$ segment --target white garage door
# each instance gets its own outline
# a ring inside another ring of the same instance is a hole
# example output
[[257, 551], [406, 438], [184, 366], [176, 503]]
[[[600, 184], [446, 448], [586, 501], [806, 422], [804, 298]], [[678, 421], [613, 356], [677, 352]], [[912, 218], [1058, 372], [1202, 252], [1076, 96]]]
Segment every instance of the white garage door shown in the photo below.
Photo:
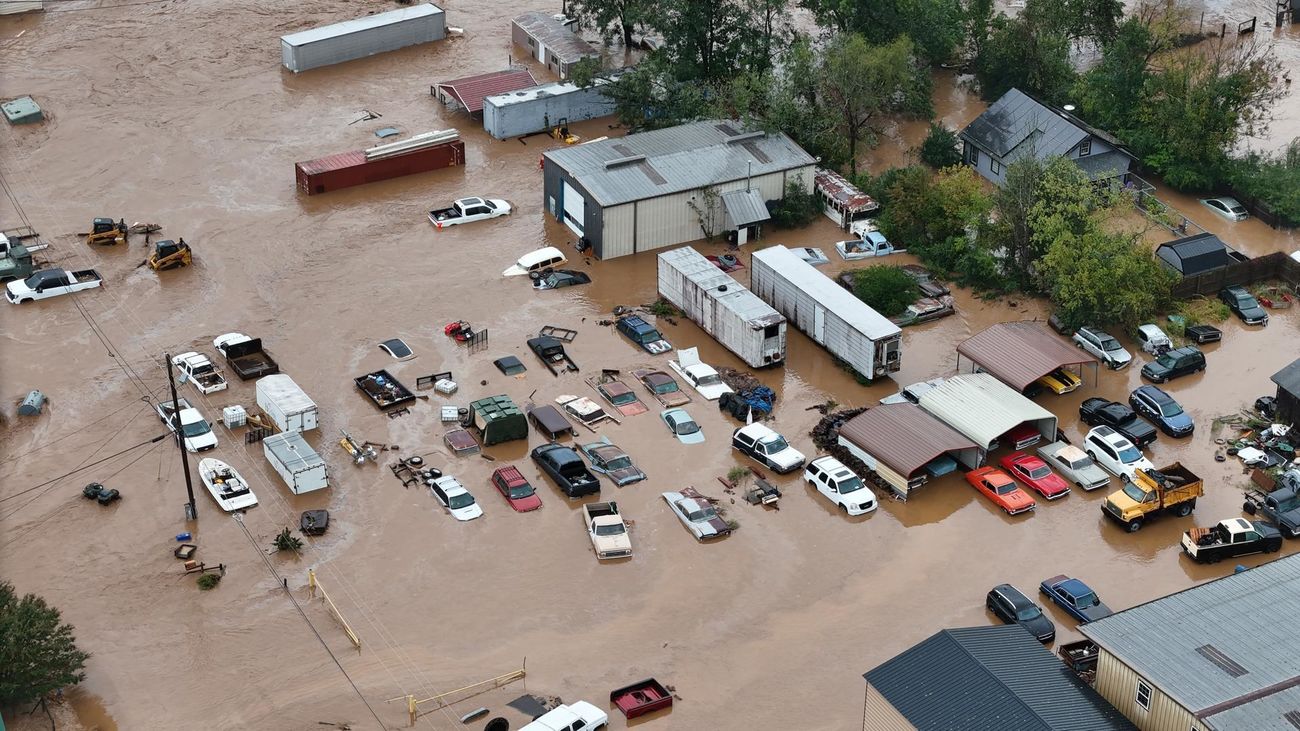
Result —
[[564, 180], [563, 185], [563, 219], [565, 224], [579, 236], [584, 236], [585, 208], [585, 200], [579, 192]]

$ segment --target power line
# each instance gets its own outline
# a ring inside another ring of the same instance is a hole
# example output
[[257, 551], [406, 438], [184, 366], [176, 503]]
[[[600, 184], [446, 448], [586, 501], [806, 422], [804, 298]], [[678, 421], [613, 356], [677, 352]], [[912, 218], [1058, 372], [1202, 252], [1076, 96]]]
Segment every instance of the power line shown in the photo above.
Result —
[[[46, 448], [78, 434], [126, 410], [130, 405], [111, 412], [99, 418], [61, 436], [51, 440], [44, 442], [40, 445], [27, 450], [24, 453], [11, 457], [0, 462], [0, 467], [22, 459], [27, 456], [42, 449]], [[121, 430], [121, 426], [113, 432], [115, 433]], [[131, 418], [135, 418], [134, 414]]]
[[158, 442], [168, 437], [171, 433], [165, 433], [158, 436], [86, 465], [77, 468], [47, 481], [8, 496], [0, 497], [0, 503], [4, 502], [36, 490], [107, 461], [138, 448]]

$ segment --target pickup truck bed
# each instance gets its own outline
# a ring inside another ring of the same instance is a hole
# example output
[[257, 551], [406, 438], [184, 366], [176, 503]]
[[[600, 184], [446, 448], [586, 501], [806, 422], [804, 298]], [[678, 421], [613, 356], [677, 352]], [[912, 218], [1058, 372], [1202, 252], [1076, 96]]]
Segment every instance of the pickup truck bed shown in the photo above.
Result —
[[241, 380], [249, 380], [279, 373], [280, 368], [277, 362], [267, 353], [262, 348], [262, 342], [259, 337], [247, 341], [236, 343], [226, 346], [224, 353], [230, 369], [238, 375]]

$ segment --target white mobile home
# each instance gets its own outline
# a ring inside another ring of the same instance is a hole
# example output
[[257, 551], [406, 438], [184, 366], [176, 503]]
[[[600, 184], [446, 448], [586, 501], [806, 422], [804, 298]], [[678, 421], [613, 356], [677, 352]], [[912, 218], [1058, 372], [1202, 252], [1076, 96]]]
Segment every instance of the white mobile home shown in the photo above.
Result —
[[443, 39], [446, 35], [445, 12], [429, 2], [287, 35], [281, 37], [283, 67], [295, 73], [366, 57], [410, 46]]
[[751, 287], [754, 293], [771, 305], [808, 336], [869, 381], [899, 370], [901, 363], [901, 329], [782, 245], [756, 251], [751, 258]]
[[695, 323], [752, 367], [775, 366], [784, 362], [786, 342], [786, 318], [692, 248], [684, 247], [658, 254], [658, 293], [681, 310]]

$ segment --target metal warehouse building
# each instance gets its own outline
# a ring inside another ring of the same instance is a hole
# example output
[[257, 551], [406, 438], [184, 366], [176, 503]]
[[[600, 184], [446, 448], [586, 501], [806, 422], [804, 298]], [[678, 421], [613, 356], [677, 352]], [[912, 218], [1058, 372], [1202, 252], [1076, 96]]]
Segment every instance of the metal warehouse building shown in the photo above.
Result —
[[556, 126], [614, 114], [615, 106], [614, 101], [602, 93], [602, 88], [618, 75], [611, 74], [609, 78], [597, 79], [592, 87], [582, 88], [568, 82], [552, 83], [485, 97], [483, 101], [483, 124], [486, 131], [497, 139], [506, 139], [549, 130]]
[[882, 405], [863, 412], [840, 427], [838, 443], [869, 467], [904, 501], [911, 492], [925, 484], [929, 478], [954, 470], [958, 462], [970, 469], [980, 466], [984, 453], [967, 437], [912, 403]]
[[920, 398], [921, 408], [969, 438], [985, 452], [992, 451], [1000, 438], [1023, 424], [1031, 424], [1046, 442], [1055, 440], [1057, 431], [1057, 417], [988, 373], [958, 375], [947, 379], [944, 383], [925, 392]]
[[708, 232], [738, 231], [739, 243], [757, 233], [757, 225], [768, 217], [764, 202], [783, 198], [788, 183], [796, 183], [806, 192], [812, 192], [815, 160], [784, 134], [745, 130], [739, 121], [711, 120], [544, 152], [544, 202], [547, 211], [585, 241], [597, 258], [608, 259], [706, 238]]

